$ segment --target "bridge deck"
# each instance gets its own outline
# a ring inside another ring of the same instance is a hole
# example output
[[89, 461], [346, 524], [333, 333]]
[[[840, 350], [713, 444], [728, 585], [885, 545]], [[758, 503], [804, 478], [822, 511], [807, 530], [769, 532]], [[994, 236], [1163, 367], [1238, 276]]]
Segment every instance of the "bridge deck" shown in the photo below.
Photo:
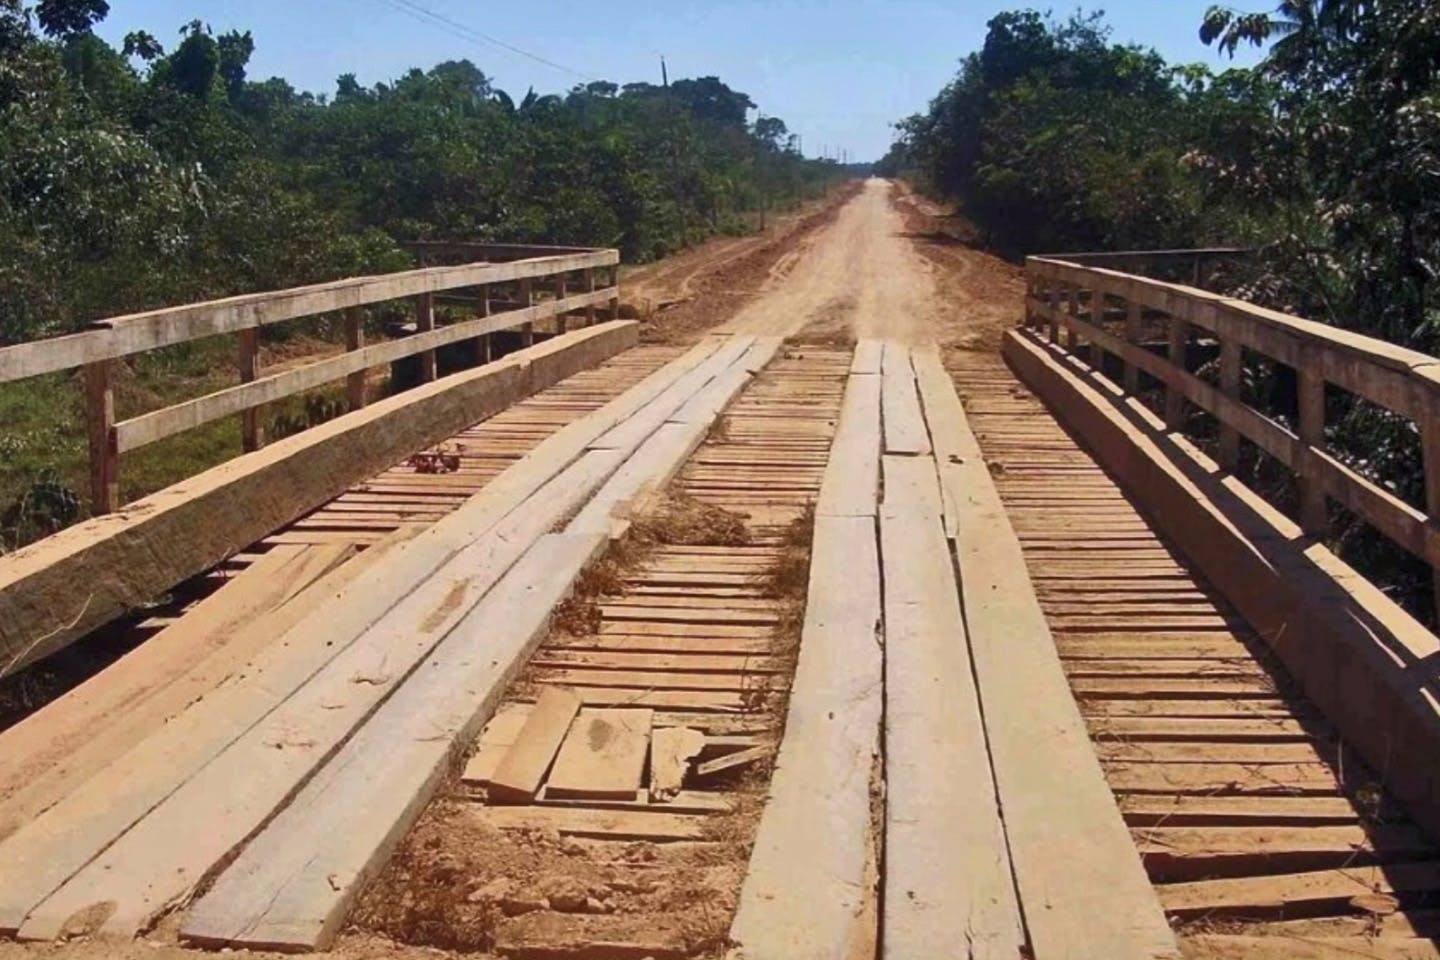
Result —
[[[845, 942], [861, 954], [903, 958], [908, 945], [967, 943], [974, 956], [1166, 957], [1169, 932], [1153, 903], [1087, 919], [1083, 907], [1127, 895], [1127, 864], [1141, 863], [1187, 957], [1437, 957], [1440, 851], [1404, 816], [1238, 617], [998, 359], [969, 351], [945, 357], [964, 412], [927, 352], [898, 344], [800, 348], [737, 337], [693, 350], [641, 346], [451, 438], [458, 470], [398, 465], [268, 538], [245, 556], [270, 581], [296, 575], [294, 551], [331, 551], [314, 584], [362, 560], [395, 566], [394, 542], [501, 488], [524, 458], [652, 373], [679, 370], [667, 388], [571, 457], [607, 467], [583, 494], [561, 474], [474, 541], [497, 544], [421, 585], [442, 601], [380, 634], [355, 628], [379, 662], [321, 651], [296, 693], [202, 759], [170, 746], [148, 758], [163, 780], [175, 755], [196, 768], [102, 837], [91, 829], [135, 797], [95, 785], [138, 783], [125, 752], [161, 740], [174, 717], [215, 709], [210, 689], [238, 699], [267, 692], [242, 658], [221, 671], [173, 650], [174, 684], [126, 686], [124, 662], [8, 733], [0, 774], [0, 862], [57, 872], [48, 886], [17, 870], [0, 877], [0, 926], [26, 939], [90, 933], [287, 950], [327, 947], [351, 910], [362, 929], [394, 939], [396, 957], [420, 947], [499, 951], [508, 956], [709, 956], [724, 947], [732, 913], [801, 910], [749, 889], [745, 867], [765, 814], [811, 794], [825, 818], [766, 837], [767, 869], [802, 885], [813, 864], [840, 864], [854, 874], [814, 876], [815, 891], [847, 888]], [[817, 541], [811, 613], [884, 597], [862, 641], [884, 640], [883, 694], [867, 689], [820, 717], [805, 711], [824, 690], [795, 660], [837, 626], [803, 614], [811, 532], [853, 533]], [[235, 838], [195, 851], [167, 836], [212, 809]], [[205, 604], [257, 591], [243, 572], [169, 626], [195, 626]], [[228, 615], [265, 619], [295, 598], [263, 591]], [[825, 955], [820, 937], [745, 954], [754, 960]], [[122, 701], [129, 714], [79, 747], [98, 703]], [[850, 484], [846, 508], [814, 520], [822, 483]], [[1066, 681], [1092, 738], [1065, 736]], [[836, 754], [815, 768], [784, 752], [794, 743]], [[873, 721], [870, 740], [845, 728], [849, 704]], [[64, 872], [50, 856], [77, 856], [70, 830], [95, 845]], [[1027, 569], [1001, 570], [1012, 528]], [[289, 635], [283, 616], [254, 639], [257, 661], [267, 640]], [[472, 596], [456, 591], [493, 565], [494, 578]], [[396, 678], [391, 649], [415, 660], [414, 674]], [[1017, 783], [1058, 783], [1050, 796], [1025, 795]], [[1131, 901], [1148, 901], [1149, 887], [1136, 866]], [[501, 564], [493, 557], [522, 539], [535, 544]], [[312, 759], [311, 727], [335, 739]], [[834, 777], [807, 783], [781, 775], [803, 769]], [[1024, 618], [1036, 599], [1049, 635]], [[981, 581], [1008, 585], [1000, 598], [983, 596]], [[271, 750], [316, 766], [306, 775]], [[964, 445], [972, 429], [985, 464]], [[469, 762], [450, 764], [451, 741]]]
[[1440, 904], [1440, 850], [1387, 800], [1375, 777], [1292, 683], [1269, 651], [1088, 454], [996, 357], [957, 350], [948, 363], [1022, 546], [1028, 567], [1101, 761], [1165, 910], [1195, 956], [1289, 957], [1306, 948], [1323, 957], [1357, 948], [1356, 938], [1385, 937], [1356, 955], [1374, 957], [1431, 956], [1428, 938], [1440, 932], [1433, 909]]

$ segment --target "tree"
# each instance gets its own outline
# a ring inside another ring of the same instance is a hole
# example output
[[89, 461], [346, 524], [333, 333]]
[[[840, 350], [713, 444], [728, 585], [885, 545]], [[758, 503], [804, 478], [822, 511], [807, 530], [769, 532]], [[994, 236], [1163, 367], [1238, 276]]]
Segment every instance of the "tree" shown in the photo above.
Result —
[[125, 57], [137, 57], [148, 62], [156, 60], [164, 55], [163, 47], [155, 37], [145, 30], [128, 32], [124, 39], [122, 50]]
[[42, 30], [50, 36], [62, 39], [68, 39], [89, 32], [93, 26], [108, 15], [110, 5], [104, 0], [41, 0], [35, 6], [35, 13]]

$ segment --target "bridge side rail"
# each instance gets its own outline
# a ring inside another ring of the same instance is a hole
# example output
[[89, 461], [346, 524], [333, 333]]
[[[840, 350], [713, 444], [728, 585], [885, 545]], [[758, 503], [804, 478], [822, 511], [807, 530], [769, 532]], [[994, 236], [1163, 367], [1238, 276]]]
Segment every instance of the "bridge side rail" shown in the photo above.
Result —
[[[471, 261], [245, 295], [103, 319], [82, 332], [0, 348], [0, 384], [78, 367], [83, 371], [93, 513], [111, 513], [120, 506], [119, 477], [121, 454], [224, 417], [240, 415], [244, 450], [253, 451], [264, 445], [261, 408], [276, 401], [344, 378], [349, 410], [364, 407], [366, 370], [419, 354], [421, 381], [436, 377], [436, 348], [469, 340], [475, 343], [477, 363], [491, 359], [488, 333], [519, 327], [525, 345], [532, 345], [535, 321], [555, 317], [557, 332], [565, 332], [569, 314], [583, 314], [586, 325], [595, 323], [597, 306], [608, 305], [612, 315], [618, 302], [618, 252], [612, 249], [556, 248], [505, 245], [451, 244], [445, 253], [470, 256]], [[240, 384], [123, 420], [116, 420], [114, 393], [116, 366], [124, 357], [223, 334], [237, 334]], [[259, 360], [259, 331], [261, 327], [338, 311], [342, 312], [347, 352], [263, 376]], [[404, 298], [413, 298], [417, 332], [404, 338], [365, 345], [364, 308]], [[437, 328], [435, 312], [437, 294], [453, 304], [473, 304], [476, 316]], [[505, 285], [515, 291], [510, 297], [491, 297], [492, 286]], [[539, 299], [536, 280], [551, 287], [551, 299]], [[569, 285], [572, 275], [579, 277], [580, 291]]]
[[[1025, 326], [1063, 345], [1073, 353], [1084, 344], [1117, 357], [1123, 367], [1123, 388], [1127, 394], [1139, 394], [1141, 371], [1158, 381], [1164, 391], [1164, 419], [1169, 430], [1182, 429], [1187, 401], [1215, 418], [1219, 426], [1218, 462], [1232, 472], [1239, 463], [1241, 437], [1292, 471], [1298, 484], [1301, 528], [1309, 535], [1322, 539], [1329, 529], [1329, 499], [1364, 519], [1385, 537], [1432, 567], [1440, 604], [1440, 382], [1440, 359], [1375, 339], [1189, 287], [1049, 257], [1028, 258]], [[1414, 506], [1346, 462], [1326, 440], [1326, 387], [1339, 388], [1409, 420], [1417, 431], [1424, 461], [1425, 509]], [[1294, 429], [1244, 398], [1241, 389], [1246, 350], [1296, 371], [1297, 391]], [[1219, 344], [1219, 386], [1191, 372], [1186, 362], [1195, 330], [1208, 332]], [[1142, 344], [1143, 337], [1158, 324], [1164, 329], [1166, 346], [1163, 356]], [[1104, 328], [1104, 322], [1124, 318], [1118, 334]]]

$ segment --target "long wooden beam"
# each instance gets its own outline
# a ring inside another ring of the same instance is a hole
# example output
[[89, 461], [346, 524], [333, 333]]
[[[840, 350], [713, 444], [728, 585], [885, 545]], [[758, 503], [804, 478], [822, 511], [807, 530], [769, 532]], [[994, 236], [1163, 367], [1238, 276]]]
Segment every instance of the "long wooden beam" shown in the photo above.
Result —
[[821, 960], [874, 955], [877, 941], [876, 886], [878, 837], [872, 827], [871, 789], [882, 773], [878, 763], [884, 682], [881, 589], [876, 523], [881, 436], [879, 375], [861, 372], [850, 375], [817, 506], [804, 626], [783, 738], [730, 935], [742, 960]]
[[226, 463], [127, 506], [119, 512], [78, 525], [0, 559], [0, 676], [63, 648], [97, 626], [149, 600], [343, 492], [349, 486], [551, 384], [637, 344], [638, 325], [618, 320], [559, 337], [486, 366], [448, 377], [385, 400]]
[[1029, 575], [1022, 550], [951, 380], [934, 348], [915, 351], [917, 379], [941, 470], [946, 531], [953, 542], [975, 672], [1020, 903], [1033, 957], [1085, 960], [1155, 960], [1178, 955], [1175, 941], [1099, 764]]
[[618, 263], [618, 252], [612, 249], [499, 263], [485, 263], [426, 268], [382, 275], [353, 278], [278, 291], [263, 292], [138, 313], [100, 321], [94, 330], [0, 348], [0, 383], [70, 368], [179, 343], [341, 309], [458, 288], [537, 277]]

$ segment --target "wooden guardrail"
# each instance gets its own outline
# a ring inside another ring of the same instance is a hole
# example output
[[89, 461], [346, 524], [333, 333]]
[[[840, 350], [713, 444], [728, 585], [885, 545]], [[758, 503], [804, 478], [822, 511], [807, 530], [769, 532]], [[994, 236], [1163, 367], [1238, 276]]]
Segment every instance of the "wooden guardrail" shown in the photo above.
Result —
[[[599, 305], [607, 305], [612, 316], [618, 303], [617, 250], [450, 244], [444, 252], [483, 260], [356, 278], [161, 309], [101, 320], [83, 332], [0, 348], [0, 383], [78, 367], [83, 370], [93, 509], [99, 515], [118, 509], [121, 454], [227, 416], [241, 416], [243, 447], [249, 452], [264, 445], [262, 408], [269, 403], [343, 378], [347, 383], [347, 402], [351, 410], [365, 406], [365, 371], [405, 357], [421, 355], [421, 381], [435, 379], [437, 347], [474, 340], [477, 363], [491, 360], [490, 333], [519, 327], [524, 345], [533, 344], [535, 321], [555, 317], [557, 332], [565, 332], [569, 314], [583, 314], [586, 326], [595, 322]], [[117, 422], [113, 388], [116, 363], [128, 356], [221, 334], [239, 334], [238, 385]], [[343, 312], [347, 352], [265, 376], [259, 364], [259, 332], [261, 327], [336, 311]], [[365, 345], [363, 308], [403, 298], [413, 298], [417, 333], [400, 339]], [[469, 291], [477, 313], [473, 318], [436, 327], [435, 296]], [[553, 296], [540, 300], [535, 281], [549, 283]], [[583, 291], [571, 294], [572, 274], [583, 283]], [[499, 285], [511, 288], [510, 296], [494, 296]], [[605, 271], [605, 286], [598, 286], [600, 271]]]
[[[1242, 436], [1293, 472], [1298, 483], [1301, 527], [1308, 535], [1322, 537], [1327, 533], [1331, 498], [1369, 523], [1385, 537], [1431, 566], [1440, 603], [1440, 386], [1440, 359], [1375, 339], [1193, 288], [1049, 257], [1028, 258], [1025, 326], [1042, 334], [1073, 351], [1085, 342], [1117, 357], [1123, 366], [1123, 389], [1138, 394], [1141, 370], [1159, 382], [1164, 392], [1164, 419], [1169, 430], [1181, 429], [1186, 400], [1215, 418], [1219, 425], [1218, 463], [1231, 472], [1237, 467]], [[1343, 461], [1326, 441], [1326, 385], [1337, 387], [1411, 421], [1417, 429], [1424, 465], [1425, 509], [1417, 508]], [[1296, 371], [1296, 421], [1293, 429], [1242, 398], [1241, 385], [1245, 350]], [[1219, 344], [1219, 386], [1196, 375], [1187, 366], [1188, 347], [1196, 330], [1207, 331]], [[1140, 344], [1143, 329], [1165, 328], [1164, 355]], [[1124, 318], [1118, 335], [1102, 325], [1115, 317]]]
[[1188, 249], [1105, 251], [1038, 255], [1037, 259], [1062, 261], [1080, 265], [1125, 271], [1139, 275], [1153, 276], [1160, 274], [1159, 279], [1188, 278], [1193, 287], [1202, 288], [1209, 273], [1208, 268], [1215, 264], [1247, 258], [1254, 252], [1248, 248], [1226, 247]]

